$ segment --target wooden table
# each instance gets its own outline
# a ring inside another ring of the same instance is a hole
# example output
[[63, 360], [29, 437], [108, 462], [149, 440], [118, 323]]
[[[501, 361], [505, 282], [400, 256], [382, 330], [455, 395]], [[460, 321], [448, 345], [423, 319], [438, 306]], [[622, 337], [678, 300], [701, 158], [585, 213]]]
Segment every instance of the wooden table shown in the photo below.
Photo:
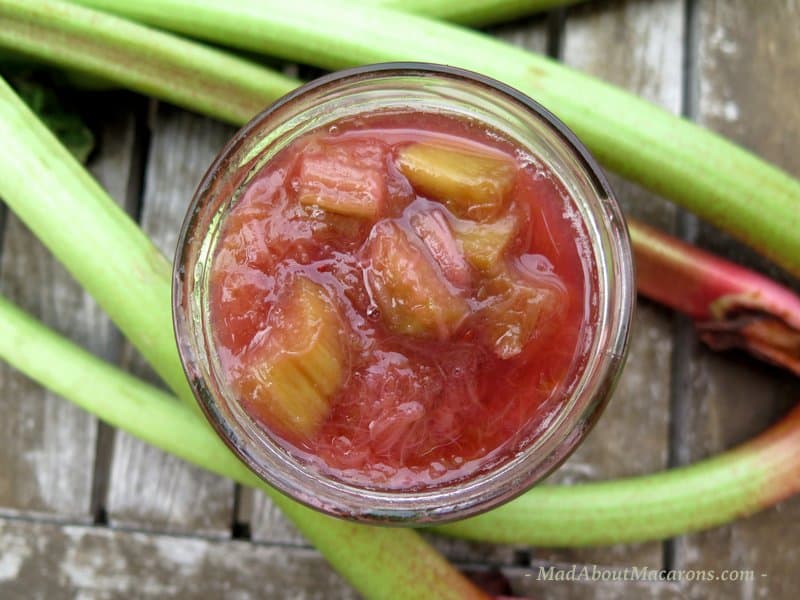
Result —
[[[262, 496], [189, 466], [105, 425], [2, 365], [0, 381], [0, 598], [336, 598], [356, 595]], [[609, 80], [738, 141], [745, 146], [800, 177], [800, 102], [800, 4], [795, 0], [648, 0], [615, 2], [597, 1], [583, 7], [492, 29], [492, 33]], [[576, 454], [552, 478], [567, 483], [645, 473], [701, 459], [743, 441], [777, 419], [800, 394], [798, 381], [738, 354], [715, 355], [697, 343], [689, 322], [645, 301], [639, 301], [630, 356], [619, 389], [600, 424]], [[430, 538], [446, 555], [475, 572], [503, 572], [516, 594], [540, 598], [646, 598], [795, 599], [800, 589], [800, 498], [755, 516], [715, 530], [666, 541], [586, 550], [493, 546]], [[233, 130], [210, 120], [120, 92], [98, 97], [99, 149], [90, 165], [92, 172], [167, 254], [171, 256], [185, 207], [207, 165]], [[3, 221], [0, 279], [3, 293], [92, 351], [151, 380], [153, 376], [100, 311], [12, 214]], [[787, 281], [775, 268], [712, 228], [637, 187], [613, 179], [626, 212]], [[574, 564], [680, 569], [749, 570], [748, 581], [638, 582], [537, 582], [539, 566]]]

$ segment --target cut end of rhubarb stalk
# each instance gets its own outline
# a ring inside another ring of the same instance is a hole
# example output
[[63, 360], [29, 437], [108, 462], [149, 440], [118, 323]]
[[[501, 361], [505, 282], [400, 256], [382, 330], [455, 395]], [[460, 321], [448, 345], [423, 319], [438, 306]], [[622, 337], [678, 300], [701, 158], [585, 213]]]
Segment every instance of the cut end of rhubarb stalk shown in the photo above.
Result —
[[791, 290], [758, 273], [705, 251], [646, 225], [629, 220], [629, 229], [637, 264], [637, 286], [639, 293], [688, 315], [695, 320], [701, 339], [715, 350], [739, 348], [800, 375], [800, 298]]
[[714, 350], [743, 349], [764, 360], [783, 367], [800, 377], [800, 331], [787, 321], [765, 310], [760, 309], [758, 299], [752, 300], [745, 295], [733, 296], [719, 298], [711, 311], [714, 319], [698, 321], [696, 325], [702, 340]]
[[303, 156], [300, 168], [298, 198], [301, 204], [307, 206], [316, 206], [326, 211], [347, 216], [374, 219], [380, 215], [386, 199], [386, 185], [382, 170], [365, 163], [354, 161], [344, 150], [308, 153]]
[[481, 151], [470, 148], [459, 148], [426, 142], [409, 145], [398, 155], [397, 164], [399, 169], [417, 191], [433, 200], [443, 202], [456, 216], [481, 221], [491, 219], [504, 209], [514, 184], [517, 168], [513, 160], [499, 152]]
[[498, 274], [485, 280], [478, 292], [478, 297], [486, 303], [477, 315], [483, 322], [483, 329], [486, 342], [498, 357], [505, 360], [518, 355], [533, 340], [554, 329], [565, 305], [566, 295], [558, 280], [551, 276], [538, 281], [515, 272], [512, 268], [506, 265]]
[[468, 306], [463, 298], [452, 292], [421, 249], [411, 242], [406, 234], [395, 222], [383, 221], [375, 227], [369, 243], [368, 254], [370, 262], [368, 277], [372, 295], [380, 310], [384, 322], [389, 329], [399, 334], [447, 339], [457, 329], [468, 313]]
[[247, 358], [251, 365], [246, 376], [242, 378], [241, 391], [256, 413], [269, 425], [287, 434], [303, 439], [311, 438], [323, 423], [331, 408], [331, 398], [343, 383], [345, 372], [345, 352], [342, 346], [342, 321], [334, 302], [325, 288], [303, 277], [298, 277], [284, 296], [285, 304], [277, 304], [271, 313], [264, 342]]
[[454, 226], [456, 238], [466, 258], [473, 267], [485, 273], [495, 273], [501, 265], [503, 255], [517, 232], [518, 223], [516, 218], [512, 216], [507, 216], [492, 223], [482, 224], [464, 220], [459, 220]]

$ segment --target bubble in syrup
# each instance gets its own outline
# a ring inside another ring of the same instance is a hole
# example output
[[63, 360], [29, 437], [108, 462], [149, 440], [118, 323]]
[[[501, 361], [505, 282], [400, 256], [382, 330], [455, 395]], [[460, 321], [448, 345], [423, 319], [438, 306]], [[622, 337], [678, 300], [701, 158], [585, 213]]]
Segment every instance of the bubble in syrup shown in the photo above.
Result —
[[440, 462], [436, 461], [432, 462], [428, 469], [429, 475], [432, 479], [436, 479], [446, 474], [448, 469]]
[[374, 321], [379, 319], [381, 315], [379, 307], [375, 304], [370, 304], [366, 309], [366, 314], [367, 318]]
[[552, 264], [545, 255], [537, 254], [524, 254], [519, 257], [520, 264], [528, 273], [544, 273], [548, 274], [552, 273], [554, 269]]

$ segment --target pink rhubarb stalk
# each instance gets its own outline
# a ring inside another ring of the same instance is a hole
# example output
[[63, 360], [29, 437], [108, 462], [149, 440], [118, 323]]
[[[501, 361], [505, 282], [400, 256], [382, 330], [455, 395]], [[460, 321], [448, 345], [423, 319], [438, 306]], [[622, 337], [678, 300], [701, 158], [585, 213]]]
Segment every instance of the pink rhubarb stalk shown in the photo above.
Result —
[[694, 319], [701, 339], [715, 350], [741, 348], [762, 359], [786, 368], [800, 376], [800, 298], [796, 294], [766, 277], [643, 224], [628, 220], [637, 269], [637, 290], [644, 296], [682, 312]]

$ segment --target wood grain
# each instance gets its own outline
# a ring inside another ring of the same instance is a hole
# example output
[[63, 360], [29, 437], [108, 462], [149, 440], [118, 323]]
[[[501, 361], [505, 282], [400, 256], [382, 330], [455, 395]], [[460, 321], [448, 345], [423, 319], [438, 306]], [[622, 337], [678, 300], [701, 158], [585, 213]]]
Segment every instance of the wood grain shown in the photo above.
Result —
[[[97, 424], [95, 418], [36, 385], [3, 363], [0, 367], [0, 469], [0, 512], [16, 514], [38, 514], [54, 520], [87, 521], [92, 519], [91, 497]], [[119, 339], [109, 319], [20, 221], [10, 214], [5, 224], [0, 265], [2, 293], [55, 329], [91, 351], [107, 359], [114, 360], [119, 348]], [[98, 116], [104, 124], [99, 134], [96, 156], [90, 165], [91, 172], [121, 205], [127, 201], [134, 133], [133, 117], [128, 111], [113, 106], [100, 109]], [[69, 214], [64, 214], [64, 226], [69, 227]]]
[[[94, 600], [177, 598], [184, 600], [215, 598], [312, 600], [334, 598], [344, 600], [359, 598], [356, 592], [314, 551], [302, 548], [272, 546], [232, 540], [214, 540], [150, 533], [120, 531], [107, 528], [0, 519], [0, 597], [9, 600], [48, 600], [64, 598], [90, 598]], [[473, 566], [464, 569], [479, 582], [493, 581], [502, 586], [501, 592], [527, 598], [610, 600], [621, 598], [647, 598], [654, 600], [685, 598], [678, 585], [662, 582], [608, 581], [583, 581], [568, 583], [544, 580], [551, 565], [560, 570], [566, 566], [537, 563], [533, 569], [504, 567], [487, 576], [487, 569]]]
[[[718, 131], [786, 169], [795, 176], [800, 176], [800, 158], [795, 147], [800, 134], [800, 109], [797, 102], [797, 91], [800, 87], [800, 53], [796, 52], [800, 41], [800, 4], [789, 1], [763, 3], [740, 1], [707, 1], [698, 4], [695, 17], [697, 52], [693, 73], [697, 87], [692, 109], [699, 122]], [[682, 433], [683, 462], [694, 461], [741, 442], [765, 428], [800, 397], [798, 381], [738, 354], [716, 355], [696, 345], [690, 349], [685, 389], [691, 399]], [[742, 582], [697, 582], [690, 587], [690, 597], [729, 600], [758, 598], [783, 599], [796, 598], [800, 583], [800, 551], [796, 543], [800, 535], [800, 500], [795, 498], [759, 515], [710, 532], [681, 538], [676, 545], [675, 563], [677, 568], [732, 569], [754, 570], [754, 579]], [[705, 224], [698, 230], [697, 243], [757, 268], [777, 274], [777, 269]]]
[[547, 54], [549, 42], [549, 24], [557, 13], [553, 12], [548, 14], [534, 16], [509, 23], [497, 25], [487, 29], [486, 33], [497, 37], [508, 43], [539, 54]]
[[[117, 433], [111, 467], [107, 508], [109, 522], [115, 526], [226, 537], [230, 535], [233, 518], [233, 484], [160, 451], [122, 432]], [[146, 172], [141, 221], [142, 228], [168, 257], [173, 256], [178, 234], [186, 208], [198, 183], [215, 156], [233, 132], [232, 128], [188, 113], [160, 106], [155, 115]], [[157, 378], [131, 347], [127, 345], [124, 363], [132, 372], [154, 382]]]
[[95, 600], [110, 600], [179, 598], [183, 600], [204, 600], [212, 598], [243, 600], [290, 598], [298, 600], [355, 599], [357, 595], [317, 553], [307, 549], [272, 547], [237, 541], [215, 541], [204, 539], [119, 531], [99, 527], [61, 526], [53, 524], [0, 519], [0, 596], [6, 600], [49, 600], [65, 598], [83, 598]]
[[[622, 377], [606, 411], [596, 427], [570, 460], [553, 475], [552, 480], [567, 483], [638, 475], [666, 468], [669, 445], [670, 372], [672, 348], [670, 313], [645, 301], [639, 300], [633, 324], [631, 345]], [[596, 2], [568, 13], [561, 47], [565, 63], [634, 92], [674, 113], [680, 113], [682, 96], [683, 36], [683, 0], [659, 0], [650, 2]], [[650, 543], [598, 549], [539, 551], [535, 556], [571, 562], [661, 568], [663, 551], [660, 543]], [[672, 204], [610, 174], [612, 186], [627, 214], [667, 230], [674, 228], [675, 210]]]

